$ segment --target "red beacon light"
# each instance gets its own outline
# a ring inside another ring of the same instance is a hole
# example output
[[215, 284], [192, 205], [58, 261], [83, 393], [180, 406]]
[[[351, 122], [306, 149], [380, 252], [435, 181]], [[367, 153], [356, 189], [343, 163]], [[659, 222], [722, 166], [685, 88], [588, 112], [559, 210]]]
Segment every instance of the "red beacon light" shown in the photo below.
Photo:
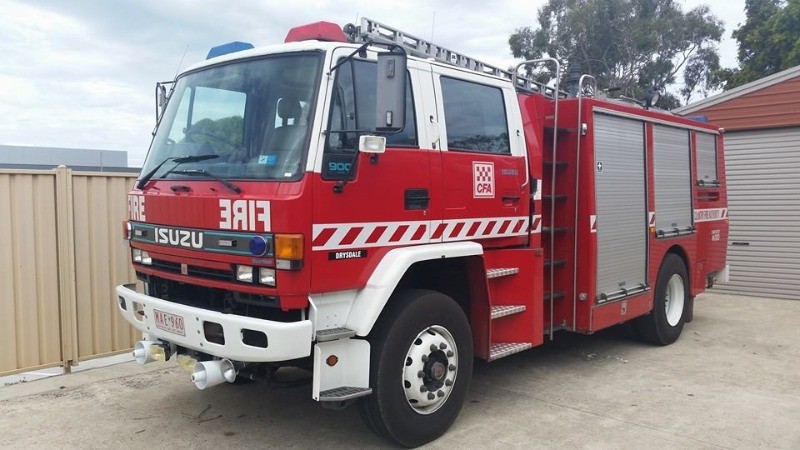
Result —
[[336, 24], [329, 22], [322, 21], [300, 26], [290, 29], [285, 39], [284, 43], [297, 42], [311, 40], [327, 41], [332, 42], [349, 42], [346, 36], [340, 27]]

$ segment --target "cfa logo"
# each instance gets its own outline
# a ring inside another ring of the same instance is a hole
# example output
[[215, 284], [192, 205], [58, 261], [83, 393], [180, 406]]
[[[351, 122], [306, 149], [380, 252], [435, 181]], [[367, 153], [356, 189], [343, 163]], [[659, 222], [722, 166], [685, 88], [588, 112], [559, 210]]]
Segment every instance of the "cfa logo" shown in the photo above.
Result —
[[473, 162], [473, 194], [475, 198], [495, 198], [494, 170], [494, 164], [485, 162]]

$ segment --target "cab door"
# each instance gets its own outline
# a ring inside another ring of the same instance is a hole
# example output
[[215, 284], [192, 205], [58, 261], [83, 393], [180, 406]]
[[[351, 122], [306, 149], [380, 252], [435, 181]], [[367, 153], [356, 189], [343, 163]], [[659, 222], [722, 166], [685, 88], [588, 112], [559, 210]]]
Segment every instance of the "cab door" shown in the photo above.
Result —
[[[313, 226], [311, 239], [312, 263], [312, 291], [317, 292], [361, 288], [372, 267], [390, 250], [399, 246], [420, 244], [429, 242], [432, 199], [430, 189], [430, 163], [435, 151], [420, 147], [421, 139], [418, 131], [420, 119], [417, 111], [421, 102], [417, 87], [419, 82], [418, 63], [409, 60], [407, 77], [405, 127], [401, 132], [387, 136], [386, 152], [379, 155], [359, 154], [358, 149], [359, 130], [369, 132], [375, 129], [376, 63], [374, 59], [356, 59], [340, 65], [330, 82], [326, 105], [326, 117], [323, 124], [324, 138], [313, 177]], [[335, 62], [350, 53], [351, 48], [334, 55]]]
[[441, 160], [443, 187], [442, 223], [437, 225], [432, 238], [444, 241], [465, 240], [481, 240], [484, 246], [493, 247], [513, 245], [525, 242], [528, 231], [529, 203], [528, 175], [520, 113], [514, 90], [508, 82], [445, 66], [433, 65], [433, 82], [436, 94], [441, 146]]

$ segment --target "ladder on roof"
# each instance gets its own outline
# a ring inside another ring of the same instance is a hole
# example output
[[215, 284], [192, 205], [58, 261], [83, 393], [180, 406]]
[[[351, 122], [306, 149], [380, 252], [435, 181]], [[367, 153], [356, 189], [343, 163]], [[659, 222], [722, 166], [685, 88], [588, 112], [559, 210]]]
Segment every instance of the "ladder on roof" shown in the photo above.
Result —
[[[551, 98], [555, 98], [557, 89], [529, 78], [516, 75], [513, 72], [496, 67], [404, 32], [368, 18], [362, 18], [360, 27], [353, 27], [346, 31], [353, 42], [360, 43], [373, 42], [383, 44], [392, 44], [403, 48], [407, 53], [417, 57], [430, 58], [440, 62], [478, 72], [482, 74], [504, 78], [515, 83], [518, 90], [530, 93], [539, 93]], [[565, 97], [567, 93], [559, 91], [559, 97]]]

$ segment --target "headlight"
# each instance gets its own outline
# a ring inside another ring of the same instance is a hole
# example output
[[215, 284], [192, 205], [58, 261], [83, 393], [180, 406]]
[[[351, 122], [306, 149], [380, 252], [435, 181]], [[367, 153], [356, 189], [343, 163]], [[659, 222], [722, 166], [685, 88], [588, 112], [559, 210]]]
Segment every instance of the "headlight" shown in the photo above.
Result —
[[272, 287], [276, 287], [276, 277], [275, 270], [271, 268], [259, 268], [259, 283]]
[[142, 261], [142, 251], [139, 249], [132, 249], [132, 258], [133, 262], [137, 263], [141, 263]]
[[237, 280], [242, 282], [253, 283], [253, 267], [245, 265], [238, 265], [237, 267], [236, 276]]
[[151, 265], [152, 263], [152, 259], [146, 251], [141, 251], [141, 263], [145, 265]]

